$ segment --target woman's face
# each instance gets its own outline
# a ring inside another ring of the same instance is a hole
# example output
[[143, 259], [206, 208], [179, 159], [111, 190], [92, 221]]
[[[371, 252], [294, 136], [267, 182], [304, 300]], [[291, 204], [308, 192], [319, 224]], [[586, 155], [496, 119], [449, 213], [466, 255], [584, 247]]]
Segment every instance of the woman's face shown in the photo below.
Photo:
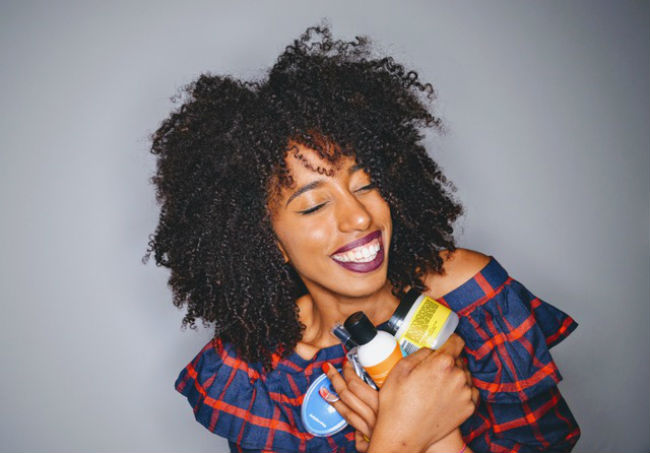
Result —
[[[346, 297], [360, 297], [370, 295], [382, 288], [386, 281], [392, 225], [389, 206], [374, 187], [368, 174], [357, 166], [353, 158], [343, 156], [334, 164], [323, 160], [312, 150], [301, 145], [295, 145], [302, 161], [291, 150], [285, 159], [294, 183], [290, 189], [283, 188], [278, 199], [274, 200], [271, 206], [273, 228], [279, 241], [279, 247], [285, 257], [295, 269], [312, 295], [323, 291]], [[331, 170], [325, 175], [305, 167], [306, 160], [311, 167]]]

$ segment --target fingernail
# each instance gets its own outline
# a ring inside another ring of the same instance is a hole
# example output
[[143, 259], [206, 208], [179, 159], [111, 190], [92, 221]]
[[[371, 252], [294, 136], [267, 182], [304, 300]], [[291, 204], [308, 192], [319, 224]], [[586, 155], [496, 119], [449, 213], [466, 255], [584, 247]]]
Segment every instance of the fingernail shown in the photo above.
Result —
[[327, 374], [329, 371], [331, 366], [329, 362], [324, 362], [321, 367], [322, 371]]
[[334, 403], [338, 401], [339, 401], [339, 397], [335, 392], [331, 392], [324, 386], [320, 388], [319, 389], [319, 395], [326, 401], [330, 403]]
[[320, 387], [318, 393], [319, 391], [319, 394], [323, 399], [327, 401], [330, 396], [330, 394], [328, 390], [324, 387]]

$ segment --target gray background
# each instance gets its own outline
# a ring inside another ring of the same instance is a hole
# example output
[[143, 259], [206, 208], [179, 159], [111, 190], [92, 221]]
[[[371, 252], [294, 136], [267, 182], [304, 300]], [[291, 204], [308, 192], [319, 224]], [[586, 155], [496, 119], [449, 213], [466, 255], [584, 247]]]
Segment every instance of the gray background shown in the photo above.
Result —
[[416, 69], [439, 90], [437, 109], [449, 129], [445, 136], [428, 138], [433, 154], [456, 184], [467, 211], [458, 228], [459, 245], [492, 254], [533, 292], [574, 316], [581, 324], [575, 333], [552, 351], [565, 379], [560, 387], [584, 432], [576, 452], [649, 451], [649, 192], [649, 2], [520, 2], [356, 2], [332, 0], [315, 2], [3, 2], [0, 6], [0, 207], [0, 287], [3, 295], [0, 322], [0, 447], [2, 451], [224, 451], [225, 443], [194, 422], [190, 407], [172, 388], [176, 375], [210, 337], [210, 330], [181, 331], [182, 313], [171, 305], [165, 270], [140, 263], [158, 215], [149, 179], [155, 162], [148, 154], [148, 137], [171, 108], [169, 97], [204, 71], [254, 78], [306, 27], [328, 17], [337, 36], [371, 35], [381, 49]]

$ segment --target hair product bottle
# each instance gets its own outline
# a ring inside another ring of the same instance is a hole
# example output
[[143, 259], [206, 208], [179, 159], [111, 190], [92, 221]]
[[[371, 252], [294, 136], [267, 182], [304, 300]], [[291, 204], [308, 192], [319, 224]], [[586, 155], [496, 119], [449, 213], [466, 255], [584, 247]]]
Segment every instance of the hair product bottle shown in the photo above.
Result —
[[345, 329], [349, 332], [353, 339], [358, 345], [357, 356], [360, 363], [377, 386], [381, 387], [393, 366], [403, 357], [400, 347], [395, 338], [390, 334], [386, 332], [378, 330], [376, 328], [363, 312], [359, 311], [349, 316], [344, 323]]
[[458, 316], [452, 310], [431, 298], [420, 293], [412, 288], [403, 298], [388, 322], [387, 331], [394, 335], [406, 356], [423, 347], [437, 349], [447, 340], [457, 327], [459, 320]]

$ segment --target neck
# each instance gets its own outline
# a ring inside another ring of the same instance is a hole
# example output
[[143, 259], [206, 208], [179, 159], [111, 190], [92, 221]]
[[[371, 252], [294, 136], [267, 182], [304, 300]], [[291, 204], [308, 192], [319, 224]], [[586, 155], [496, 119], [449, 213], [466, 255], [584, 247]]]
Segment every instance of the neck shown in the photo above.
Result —
[[301, 321], [305, 326], [302, 343], [319, 349], [337, 344], [338, 340], [330, 333], [336, 323], [343, 323], [348, 316], [357, 311], [363, 311], [370, 320], [376, 325], [380, 324], [388, 320], [400, 301], [391, 292], [391, 286], [388, 281], [381, 289], [370, 295], [358, 297], [347, 297], [325, 291], [320, 288], [308, 288], [310, 295], [299, 302], [300, 315]]

